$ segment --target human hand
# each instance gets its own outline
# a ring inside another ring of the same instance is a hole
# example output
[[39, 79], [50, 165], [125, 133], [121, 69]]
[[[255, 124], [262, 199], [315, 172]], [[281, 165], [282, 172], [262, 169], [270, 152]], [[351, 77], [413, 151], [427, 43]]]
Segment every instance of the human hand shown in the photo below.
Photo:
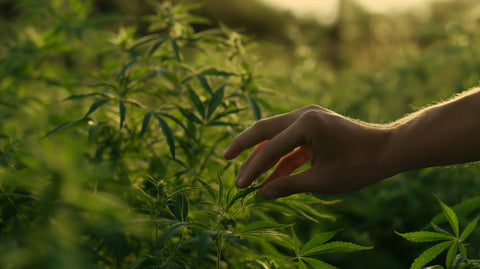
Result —
[[[235, 183], [238, 188], [246, 188], [262, 174], [277, 164], [272, 173], [261, 183], [265, 186], [258, 190], [264, 199], [271, 199], [303, 192], [332, 193], [342, 193], [354, 191], [385, 178], [395, 174], [385, 163], [388, 147], [389, 129], [378, 125], [367, 124], [350, 119], [318, 106], [311, 105], [292, 112], [261, 120], [245, 130], [235, 137], [222, 155], [227, 159], [233, 159], [246, 149], [257, 146], [240, 167]], [[304, 171], [293, 175], [294, 170], [306, 163], [309, 159], [311, 167]]]

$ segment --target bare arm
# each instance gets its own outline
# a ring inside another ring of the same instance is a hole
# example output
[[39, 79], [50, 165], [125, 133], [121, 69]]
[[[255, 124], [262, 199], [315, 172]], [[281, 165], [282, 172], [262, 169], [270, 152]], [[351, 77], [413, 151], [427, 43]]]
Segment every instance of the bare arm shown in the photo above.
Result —
[[[240, 168], [235, 184], [240, 188], [245, 188], [273, 166], [278, 164], [262, 184], [266, 185], [258, 191], [266, 199], [281, 197], [301, 192], [336, 193], [351, 192], [401, 172], [419, 168], [480, 160], [480, 89], [473, 89], [449, 101], [426, 108], [390, 124], [382, 125], [365, 123], [350, 119], [318, 106], [308, 106], [295, 111], [259, 121], [235, 137], [224, 153], [224, 158], [231, 159], [250, 147], [257, 146]], [[300, 173], [292, 175], [293, 171], [309, 160], [311, 164], [310, 168]]]

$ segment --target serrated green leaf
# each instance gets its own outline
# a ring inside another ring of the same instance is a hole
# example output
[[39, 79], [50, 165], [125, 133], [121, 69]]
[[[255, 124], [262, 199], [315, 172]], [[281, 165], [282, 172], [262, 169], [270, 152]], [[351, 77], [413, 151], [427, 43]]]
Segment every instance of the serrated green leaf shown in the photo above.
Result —
[[167, 228], [159, 237], [156, 242], [155, 247], [156, 248], [160, 247], [162, 245], [174, 235], [182, 228], [188, 225], [188, 223], [184, 222], [180, 222], [176, 223]]
[[155, 117], [158, 121], [161, 128], [162, 132], [166, 138], [167, 142], [168, 145], [173, 159], [175, 159], [175, 147], [173, 134], [170, 128], [165, 120], [156, 114], [154, 114]]
[[446, 258], [446, 262], [445, 264], [447, 269], [451, 268], [451, 266], [453, 262], [453, 260], [457, 252], [458, 247], [459, 246], [455, 243], [451, 245], [447, 253]]
[[335, 231], [325, 232], [317, 234], [307, 242], [305, 243], [300, 252], [301, 254], [302, 255], [310, 250], [315, 247], [324, 243], [329, 240], [339, 232], [341, 230], [337, 230]]
[[126, 108], [124, 102], [120, 100], [119, 103], [120, 122], [120, 130], [122, 129], [125, 118], [126, 112]]
[[152, 116], [152, 112], [147, 112], [144, 116], [142, 123], [142, 127], [139, 136], [142, 137], [147, 130], [150, 122], [150, 120]]
[[224, 186], [223, 181], [221, 177], [220, 169], [218, 167], [217, 169], [217, 181], [219, 186], [218, 187], [218, 201], [219, 205], [221, 204], [223, 199], [224, 199], [223, 195], [224, 191]]
[[246, 96], [247, 102], [249, 103], [250, 107], [252, 110], [255, 120], [259, 120], [262, 118], [261, 114], [261, 110], [260, 107], [255, 99], [256, 98], [254, 98], [250, 96]]
[[452, 236], [453, 238], [453, 235], [452, 235], [448, 232], [444, 230], [435, 224], [433, 223], [431, 223], [431, 224], [435, 231], [441, 233]]
[[298, 260], [297, 264], [299, 269], [308, 269], [307, 265], [301, 260], [303, 259], [298, 259]]
[[318, 223], [319, 222], [317, 218], [328, 219], [335, 221], [335, 217], [331, 215], [325, 214], [323, 214], [319, 212], [315, 209], [309, 205], [301, 202], [293, 201], [286, 200], [286, 203], [290, 206], [295, 208], [300, 212], [301, 212], [306, 216], [313, 221]]
[[168, 206], [168, 207], [174, 216], [176, 220], [180, 221], [184, 221], [187, 219], [188, 215], [189, 208], [188, 201], [186, 196], [183, 192], [176, 195], [169, 201]]
[[243, 234], [251, 238], [259, 238], [264, 241], [270, 242], [277, 245], [281, 246], [287, 249], [292, 250], [292, 244], [291, 239], [288, 235], [278, 232], [270, 230], [267, 230], [263, 232], [249, 233], [248, 233]]
[[246, 109], [244, 108], [240, 109], [234, 109], [223, 112], [216, 114], [215, 115], [211, 120], [213, 122], [218, 120], [228, 115], [238, 113]]
[[227, 212], [230, 208], [237, 200], [242, 198], [253, 192], [262, 187], [263, 186], [254, 186], [238, 191], [232, 198], [228, 203], [226, 208]]
[[209, 126], [230, 126], [235, 127], [233, 126], [238, 126], [241, 124], [226, 122], [213, 121], [215, 122], [210, 122], [206, 125]]
[[292, 237], [294, 248], [295, 253], [297, 257], [299, 256], [300, 246], [300, 242], [296, 234], [293, 226], [291, 226], [291, 231]]
[[395, 232], [395, 233], [410, 241], [415, 242], [428, 242], [444, 240], [452, 240], [455, 238], [453, 235], [449, 235], [442, 233], [433, 232], [425, 231], [420, 231], [418, 232], [401, 233]]
[[215, 201], [217, 201], [217, 196], [215, 192], [212, 187], [201, 178], [197, 175], [192, 173], [193, 176], [195, 180], [199, 181], [202, 185], [207, 191], [213, 199]]
[[188, 90], [190, 98], [190, 99], [194, 105], [197, 111], [202, 118], [205, 119], [205, 109], [199, 97], [196, 92], [189, 87], [188, 86]]
[[456, 237], [460, 236], [459, 235], [459, 227], [458, 220], [456, 215], [452, 209], [442, 202], [438, 196], [436, 196], [436, 197], [440, 204], [442, 208], [444, 214], [451, 226], [454, 232]]
[[410, 268], [411, 269], [420, 269], [429, 262], [433, 260], [435, 258], [453, 243], [452, 241], [447, 241], [449, 242], [444, 242], [437, 244], [434, 246], [424, 251], [420, 256], [415, 259]]
[[474, 230], [477, 225], [478, 221], [479, 221], [480, 217], [475, 218], [473, 221], [469, 223], [461, 234], [459, 239], [462, 240], [466, 239]]
[[303, 257], [302, 259], [306, 262], [310, 264], [313, 268], [324, 269], [339, 269], [336, 267], [331, 265], [320, 260], [315, 259], [313, 258]]
[[[472, 211], [477, 209], [480, 208], [480, 196], [478, 196], [471, 199], [465, 201], [452, 207], [452, 209], [460, 215], [465, 215]], [[446, 220], [444, 213], [440, 213], [432, 219], [431, 222], [438, 224]]]
[[73, 120], [65, 122], [61, 124], [51, 131], [46, 134], [43, 138], [47, 137], [55, 133], [59, 132], [64, 129], [74, 124], [79, 122], [80, 121], [84, 119], [75, 119], [77, 120]]
[[244, 226], [238, 230], [239, 235], [240, 234], [251, 233], [255, 233], [261, 231], [278, 229], [286, 227], [290, 225], [280, 224], [275, 222], [265, 221], [257, 221], [252, 223], [251, 223]]
[[210, 119], [211, 116], [215, 110], [222, 102], [224, 95], [224, 93], [225, 85], [222, 86], [216, 90], [212, 96], [208, 105], [207, 119]]
[[251, 250], [255, 251], [255, 249], [251, 246], [247, 240], [244, 240], [237, 236], [230, 233], [224, 233], [223, 235], [228, 243], [233, 245], [234, 244], [238, 245], [243, 246]]
[[92, 96], [97, 96], [108, 97], [105, 94], [96, 92], [92, 92], [94, 93], [82, 94], [76, 95], [72, 95], [62, 100], [63, 101], [74, 100], [81, 99]]
[[84, 118], [86, 118], [92, 113], [102, 106], [104, 105], [112, 99], [102, 99], [92, 104], [88, 111], [85, 115]]
[[178, 107], [179, 110], [184, 117], [188, 120], [192, 122], [198, 123], [199, 124], [203, 124], [202, 120], [199, 119], [195, 114], [188, 110], [181, 107]]
[[463, 256], [467, 256], [467, 250], [464, 244], [458, 244], [458, 250]]
[[336, 252], [349, 252], [365, 250], [371, 249], [374, 247], [367, 246], [363, 246], [355, 244], [350, 242], [334, 241], [335, 242], [330, 242], [310, 249], [310, 250], [302, 254], [304, 256], [309, 255], [313, 255], [321, 253]]
[[143, 109], [145, 108], [144, 105], [143, 105], [139, 102], [135, 100], [131, 99], [125, 99], [123, 100], [125, 104], [126, 103], [127, 103], [134, 106], [138, 108], [142, 108]]
[[208, 247], [211, 241], [212, 241], [212, 237], [216, 235], [219, 232], [215, 231], [205, 230], [207, 231], [203, 231], [201, 235], [199, 236], [197, 248], [197, 262], [198, 262], [202, 261], [208, 251]]
[[162, 40], [158, 42], [157, 42], [152, 46], [147, 55], [147, 57], [149, 57], [162, 45], [165, 41], [166, 40]]
[[204, 76], [198, 75], [197, 74], [196, 78], [204, 89], [210, 93], [212, 96], [213, 94], [213, 92], [208, 81]]
[[160, 113], [155, 113], [157, 114], [164, 117], [168, 118], [172, 120], [177, 124], [184, 130], [185, 134], [191, 138], [197, 143], [198, 143], [197, 139], [195, 137], [189, 129], [185, 127], [185, 126], [180, 120], [173, 116], [168, 114], [159, 112]]
[[181, 56], [179, 50], [178, 43], [177, 45], [177, 40], [173, 39], [172, 41], [171, 39], [171, 46], [176, 58], [178, 62], [181, 62]]
[[218, 70], [218, 69], [214, 67], [210, 67], [200, 71], [200, 73], [199, 74], [204, 76], [208, 75], [217, 76], [223, 76], [227, 77], [230, 76], [235, 75], [234, 73]]
[[134, 57], [136, 58], [134, 58], [129, 62], [127, 64], [123, 65], [121, 70], [117, 76], [117, 79], [120, 80], [120, 78], [125, 76], [125, 72], [136, 63], [138, 62], [138, 58]]

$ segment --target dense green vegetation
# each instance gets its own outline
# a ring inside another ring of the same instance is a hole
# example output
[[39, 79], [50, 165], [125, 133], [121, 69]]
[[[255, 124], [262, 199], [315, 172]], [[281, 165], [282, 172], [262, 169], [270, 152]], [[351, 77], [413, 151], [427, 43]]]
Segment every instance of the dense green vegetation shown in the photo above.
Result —
[[480, 245], [480, 229], [476, 228], [480, 212], [479, 167], [475, 164], [407, 172], [352, 194], [340, 195], [302, 194], [267, 202], [255, 195], [256, 185], [242, 191], [232, 186], [235, 173], [245, 155], [232, 162], [221, 159], [221, 153], [233, 136], [257, 119], [315, 103], [351, 117], [377, 122], [392, 121], [418, 107], [443, 99], [476, 85], [480, 78], [480, 29], [480, 5], [470, 0], [436, 3], [429, 14], [399, 14], [390, 16], [369, 14], [350, 1], [344, 1], [336, 23], [326, 25], [280, 13], [255, 3], [267, 15], [254, 21], [264, 27], [246, 27], [243, 34], [236, 29], [252, 10], [240, 6], [254, 3], [235, 1], [240, 20], [221, 23], [216, 9], [157, 1], [138, 3], [138, 10], [128, 14], [129, 7], [118, 7], [111, 1], [52, 0], [8, 2], [1, 17], [0, 68], [0, 268], [336, 268], [417, 268], [434, 264], [448, 268], [478, 268]]

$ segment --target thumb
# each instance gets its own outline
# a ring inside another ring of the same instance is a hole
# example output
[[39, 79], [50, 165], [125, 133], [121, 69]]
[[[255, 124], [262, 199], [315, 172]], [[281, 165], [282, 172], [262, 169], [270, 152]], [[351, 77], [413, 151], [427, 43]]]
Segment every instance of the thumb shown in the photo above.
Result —
[[311, 168], [305, 171], [297, 174], [277, 178], [269, 182], [263, 187], [258, 191], [264, 199], [268, 200], [287, 196], [298, 193], [309, 192], [314, 192], [319, 189], [319, 186], [315, 186], [322, 183], [315, 179], [319, 176], [314, 174]]

